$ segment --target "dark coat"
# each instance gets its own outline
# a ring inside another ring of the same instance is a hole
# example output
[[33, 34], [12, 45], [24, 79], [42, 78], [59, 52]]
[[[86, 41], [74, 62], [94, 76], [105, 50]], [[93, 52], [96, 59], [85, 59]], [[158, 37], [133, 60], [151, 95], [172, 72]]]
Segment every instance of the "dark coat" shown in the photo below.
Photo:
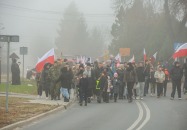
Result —
[[112, 81], [113, 89], [114, 94], [118, 94], [119, 92], [119, 90], [121, 82], [118, 78], [114, 78]]
[[122, 82], [124, 78], [124, 70], [122, 69], [117, 69], [116, 71], [118, 75], [119, 80]]
[[100, 90], [104, 90], [108, 85], [107, 76], [102, 76], [100, 80], [99, 85]]
[[183, 74], [183, 70], [179, 67], [174, 66], [171, 70], [170, 75], [172, 80], [174, 81], [178, 81], [182, 79]]
[[136, 70], [138, 81], [139, 82], [145, 82], [145, 76], [144, 71], [144, 67], [138, 67]]
[[80, 80], [79, 87], [79, 91], [85, 94], [89, 93], [88, 92], [88, 78], [81, 78]]
[[183, 67], [184, 71], [184, 75], [187, 79], [187, 63], [184, 63]]
[[102, 72], [103, 72], [103, 68], [98, 68], [98, 67], [94, 69], [94, 80], [96, 80], [100, 77]]
[[138, 82], [136, 71], [133, 69], [126, 69], [125, 72], [124, 77], [124, 81], [127, 82], [135, 82], [133, 83]]
[[43, 88], [43, 89], [48, 88], [49, 90], [51, 81], [49, 75], [49, 69], [45, 69], [42, 71], [41, 78], [41, 84]]
[[20, 69], [18, 64], [14, 61], [11, 66], [12, 78], [12, 85], [20, 85], [21, 84], [20, 79]]
[[146, 78], [149, 78], [150, 76], [150, 64], [146, 64], [144, 70], [144, 74]]
[[69, 87], [71, 78], [71, 73], [69, 71], [65, 70], [64, 69], [61, 73], [61, 74], [59, 78], [56, 82], [60, 82], [59, 81], [61, 82], [61, 87], [69, 89], [70, 85]]

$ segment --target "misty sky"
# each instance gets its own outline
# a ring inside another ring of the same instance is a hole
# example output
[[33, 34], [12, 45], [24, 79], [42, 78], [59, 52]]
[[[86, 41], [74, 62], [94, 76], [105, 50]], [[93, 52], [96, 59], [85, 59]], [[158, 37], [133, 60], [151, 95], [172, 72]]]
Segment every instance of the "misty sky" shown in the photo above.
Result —
[[[0, 26], [4, 26], [5, 28], [4, 30], [0, 30], [0, 34], [16, 35], [20, 35], [20, 43], [15, 43], [12, 45], [13, 51], [19, 54], [19, 47], [24, 46], [29, 47], [29, 52], [28, 56], [26, 56], [29, 60], [26, 60], [26, 66], [29, 66], [28, 62], [31, 66], [35, 65], [37, 61], [37, 57], [32, 57], [32, 53], [37, 53], [32, 45], [37, 45], [32, 43], [38, 41], [35, 39], [41, 39], [47, 43], [45, 49], [46, 51], [53, 47], [54, 47], [55, 38], [58, 36], [56, 32], [59, 26], [60, 20], [63, 16], [64, 11], [72, 1], [70, 0], [0, 0]], [[111, 0], [74, 0], [80, 12], [82, 12], [85, 16], [88, 29], [92, 28], [94, 26], [98, 26], [104, 29], [108, 28], [109, 30], [113, 22], [115, 17], [114, 17], [112, 8]], [[44, 52], [38, 52], [38, 57], [41, 57]], [[29, 63], [31, 59], [32, 63]], [[108, 30], [108, 34], [110, 33]]]

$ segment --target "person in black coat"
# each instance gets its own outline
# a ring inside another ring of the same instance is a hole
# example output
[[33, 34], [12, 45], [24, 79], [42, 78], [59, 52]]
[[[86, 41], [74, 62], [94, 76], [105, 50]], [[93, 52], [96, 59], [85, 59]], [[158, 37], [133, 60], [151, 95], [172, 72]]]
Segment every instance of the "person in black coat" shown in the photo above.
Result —
[[178, 99], [181, 100], [181, 80], [183, 75], [183, 71], [181, 67], [180, 69], [180, 65], [179, 62], [175, 62], [174, 65], [174, 66], [171, 70], [170, 74], [172, 82], [172, 87], [171, 100], [173, 100], [175, 95], [176, 89], [177, 88], [178, 95]]
[[128, 96], [128, 102], [131, 103], [132, 101], [132, 90], [134, 86], [135, 82], [137, 85], [138, 82], [137, 75], [135, 70], [132, 64], [132, 63], [129, 62], [127, 66], [127, 68], [125, 72], [124, 79], [124, 80], [127, 84]]
[[88, 90], [89, 80], [88, 82], [87, 74], [85, 73], [83, 73], [83, 77], [80, 79], [79, 86], [79, 95], [80, 101], [79, 102], [81, 107], [84, 99], [85, 102], [85, 106], [87, 106], [87, 102]]
[[156, 80], [154, 76], [155, 75], [155, 71], [154, 68], [150, 68], [150, 82], [151, 92], [151, 96], [154, 96], [155, 92]]
[[103, 92], [104, 90], [107, 86], [108, 85], [107, 74], [106, 72], [102, 72], [102, 73], [98, 80], [97, 79], [98, 83], [96, 86], [97, 92], [97, 102], [100, 103], [101, 103], [101, 100], [103, 96]]
[[69, 96], [70, 98], [68, 90], [70, 81], [71, 79], [71, 73], [69, 72], [67, 67], [66, 66], [61, 69], [61, 74], [59, 78], [56, 82], [61, 82], [61, 92], [64, 98], [64, 102], [69, 102]]
[[139, 62], [139, 64], [137, 68], [136, 69], [137, 76], [138, 80], [139, 87], [137, 88], [139, 97], [136, 99], [143, 99], [144, 89], [145, 84], [145, 80], [144, 67], [142, 62]]
[[144, 73], [145, 77], [145, 82], [144, 91], [144, 95], [145, 97], [147, 93], [148, 95], [149, 86], [150, 72], [150, 70], [151, 66], [150, 61], [146, 60], [145, 63]]
[[68, 87], [67, 85], [68, 88], [69, 98], [70, 100], [70, 97], [72, 86], [74, 76], [73, 73], [72, 68], [69, 68], [71, 67], [67, 64], [66, 66], [69, 74], [69, 80], [68, 80], [69, 82]]
[[18, 63], [17, 65], [17, 60], [16, 59], [12, 59], [11, 71], [12, 73], [12, 85], [20, 85], [21, 84], [20, 77], [20, 69]]
[[50, 63], [46, 63], [44, 66], [44, 68], [41, 74], [41, 79], [42, 87], [45, 91], [46, 97], [46, 99], [50, 98], [48, 97], [50, 94], [50, 89], [51, 81], [49, 75], [49, 69], [51, 65]]
[[118, 67], [118, 69], [116, 71], [118, 75], [118, 79], [120, 80], [119, 93], [119, 99], [123, 99], [124, 92], [124, 88], [125, 84], [123, 83], [124, 75], [124, 68], [123, 70], [122, 66]]

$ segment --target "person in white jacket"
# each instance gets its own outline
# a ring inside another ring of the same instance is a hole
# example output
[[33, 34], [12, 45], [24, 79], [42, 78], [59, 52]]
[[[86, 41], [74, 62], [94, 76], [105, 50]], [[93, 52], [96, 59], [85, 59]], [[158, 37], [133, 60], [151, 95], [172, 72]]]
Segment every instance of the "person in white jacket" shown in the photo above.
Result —
[[155, 77], [157, 85], [157, 98], [158, 98], [163, 95], [163, 86], [165, 79], [165, 75], [163, 71], [162, 72], [162, 68], [160, 65], [155, 73], [154, 77]]

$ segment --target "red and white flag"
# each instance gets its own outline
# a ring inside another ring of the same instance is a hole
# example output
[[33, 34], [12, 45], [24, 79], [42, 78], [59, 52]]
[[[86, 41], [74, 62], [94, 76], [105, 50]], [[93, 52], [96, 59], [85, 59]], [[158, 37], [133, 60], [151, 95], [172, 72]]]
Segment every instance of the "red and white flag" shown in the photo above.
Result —
[[176, 50], [176, 51], [173, 55], [174, 60], [176, 58], [187, 56], [187, 43], [186, 43], [182, 45]]
[[145, 48], [144, 49], [144, 53], [143, 51], [144, 55], [144, 62], [147, 58]]
[[159, 52], [156, 52], [151, 58], [151, 63], [154, 63], [156, 61], [157, 53]]
[[35, 67], [37, 72], [41, 72], [42, 71], [45, 64], [47, 63], [54, 64], [54, 48], [50, 50], [41, 57], [38, 61], [36, 65], [36, 67]]
[[118, 54], [115, 58], [115, 59], [119, 64], [121, 61], [121, 57], [119, 53]]
[[133, 57], [128, 61], [132, 63], [136, 61], [135, 60], [134, 54]]

